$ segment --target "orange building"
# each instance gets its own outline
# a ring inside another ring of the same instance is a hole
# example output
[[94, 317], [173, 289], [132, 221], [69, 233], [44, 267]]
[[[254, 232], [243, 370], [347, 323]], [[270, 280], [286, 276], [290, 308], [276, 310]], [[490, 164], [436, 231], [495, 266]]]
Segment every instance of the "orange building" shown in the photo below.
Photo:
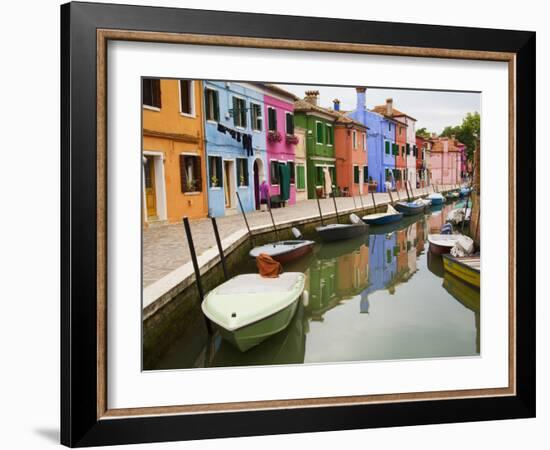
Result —
[[340, 113], [340, 117], [335, 122], [334, 134], [335, 144], [336, 168], [336, 178], [338, 182], [338, 187], [345, 193], [355, 196], [368, 192], [368, 159], [367, 136], [367, 127], [356, 121]]
[[194, 80], [156, 79], [148, 78], [142, 80], [143, 114], [143, 208], [144, 226], [159, 223], [173, 223], [181, 221], [183, 217], [198, 218], [207, 216], [207, 199], [205, 185], [205, 163], [202, 88], [202, 82]]

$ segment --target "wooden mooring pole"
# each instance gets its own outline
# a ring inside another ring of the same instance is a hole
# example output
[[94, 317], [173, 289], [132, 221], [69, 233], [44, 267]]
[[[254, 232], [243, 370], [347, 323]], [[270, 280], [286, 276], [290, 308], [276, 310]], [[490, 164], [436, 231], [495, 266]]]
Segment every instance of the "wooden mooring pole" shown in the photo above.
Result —
[[224, 253], [221, 242], [217, 225], [216, 218], [211, 216], [211, 220], [219, 253], [225, 280], [229, 280], [228, 272], [227, 270]]
[[[186, 235], [190, 251], [191, 257], [196, 279], [196, 283], [201, 303], [204, 299], [204, 293], [201, 279], [200, 268], [199, 268], [196, 254], [188, 217], [184, 217], [183, 220]], [[209, 334], [213, 333], [212, 327], [208, 319], [204, 316], [205, 323]]]
[[236, 193], [237, 197], [241, 211], [242, 214], [247, 228], [250, 240], [252, 247], [254, 247], [254, 242], [253, 238], [249, 225], [245, 212], [243, 208], [239, 193], [237, 191]]
[[321, 225], [324, 226], [324, 222], [322, 213], [319, 199], [316, 190], [315, 192], [315, 196], [319, 212], [320, 217]]
[[335, 198], [336, 198], [335, 193], [333, 190], [332, 196], [334, 204], [336, 217], [337, 221], [338, 224], [339, 222], [339, 217], [338, 213], [337, 206]]

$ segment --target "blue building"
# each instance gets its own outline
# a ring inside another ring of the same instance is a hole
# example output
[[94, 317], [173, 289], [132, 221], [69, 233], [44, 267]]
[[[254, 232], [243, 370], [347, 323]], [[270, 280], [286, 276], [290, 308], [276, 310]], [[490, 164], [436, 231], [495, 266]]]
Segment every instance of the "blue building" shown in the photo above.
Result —
[[369, 110], [366, 107], [366, 88], [357, 88], [357, 105], [355, 110], [348, 112], [348, 116], [361, 123], [369, 128], [367, 136], [368, 152], [368, 168], [369, 178], [378, 183], [377, 192], [386, 192], [385, 182], [389, 176], [392, 182], [392, 186], [395, 186], [394, 177], [394, 170], [396, 166], [395, 159], [395, 142], [396, 122], [392, 119]]
[[245, 213], [259, 208], [259, 187], [266, 174], [266, 140], [265, 123], [263, 115], [264, 107], [264, 93], [252, 84], [205, 80], [204, 85], [205, 136], [206, 138], [208, 206], [209, 215], [215, 217], [240, 211], [239, 196]]
[[397, 273], [397, 260], [394, 249], [397, 244], [396, 232], [388, 234], [369, 234], [369, 241], [369, 286], [362, 296], [366, 298], [368, 294], [381, 290], [387, 289], [391, 285], [393, 280]]

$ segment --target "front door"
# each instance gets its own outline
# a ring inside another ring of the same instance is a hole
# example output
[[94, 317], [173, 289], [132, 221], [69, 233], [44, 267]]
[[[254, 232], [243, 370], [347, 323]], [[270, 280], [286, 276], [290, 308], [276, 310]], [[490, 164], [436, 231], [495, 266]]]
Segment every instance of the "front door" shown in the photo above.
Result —
[[154, 157], [146, 154], [145, 159], [144, 169], [145, 179], [145, 195], [146, 203], [147, 217], [152, 218], [157, 218], [156, 192], [155, 185], [156, 185], [155, 178], [155, 168]]
[[254, 186], [255, 205], [255, 209], [260, 209], [260, 196], [259, 185], [260, 187], [259, 172], [258, 163], [259, 162], [255, 161], [253, 166]]
[[232, 208], [232, 191], [233, 187], [231, 181], [232, 183], [232, 165], [231, 161], [224, 161], [224, 172], [223, 177], [224, 175], [225, 198], [225, 208]]

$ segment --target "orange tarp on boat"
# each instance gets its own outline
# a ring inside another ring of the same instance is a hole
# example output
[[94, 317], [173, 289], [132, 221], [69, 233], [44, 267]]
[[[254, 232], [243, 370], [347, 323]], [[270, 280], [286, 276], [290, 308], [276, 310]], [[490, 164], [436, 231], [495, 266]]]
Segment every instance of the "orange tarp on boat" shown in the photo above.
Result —
[[261, 253], [256, 259], [256, 261], [259, 272], [262, 277], [274, 278], [278, 277], [281, 272], [282, 274], [282, 265], [271, 257], [265, 253]]

